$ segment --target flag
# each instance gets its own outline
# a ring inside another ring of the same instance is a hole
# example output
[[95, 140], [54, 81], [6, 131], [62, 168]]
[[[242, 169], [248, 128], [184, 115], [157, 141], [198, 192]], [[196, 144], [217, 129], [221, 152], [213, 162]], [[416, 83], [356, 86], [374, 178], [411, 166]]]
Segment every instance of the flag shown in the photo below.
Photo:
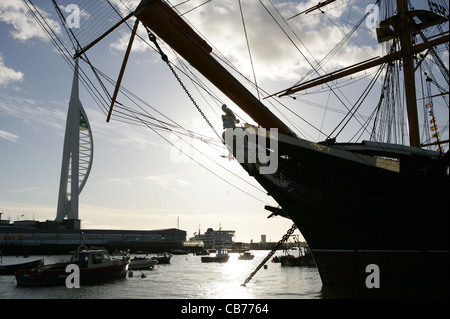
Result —
[[430, 124], [432, 124], [436, 122], [435, 118], [434, 117], [430, 120]]
[[432, 106], [432, 102], [431, 102], [427, 104], [426, 105], [427, 108]]
[[433, 134], [432, 137], [433, 138], [438, 138], [439, 136], [439, 132], [437, 132]]
[[432, 131], [437, 131], [438, 127], [437, 129], [437, 125], [433, 125], [435, 126], [431, 126], [430, 129]]
[[430, 116], [433, 117], [434, 117], [434, 112], [432, 109], [428, 111]]

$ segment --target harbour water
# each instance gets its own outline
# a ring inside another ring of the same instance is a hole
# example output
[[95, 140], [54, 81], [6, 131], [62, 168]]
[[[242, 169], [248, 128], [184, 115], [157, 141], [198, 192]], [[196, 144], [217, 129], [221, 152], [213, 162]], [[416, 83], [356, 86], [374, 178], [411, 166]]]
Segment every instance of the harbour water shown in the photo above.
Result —
[[[70, 289], [64, 286], [40, 287], [17, 287], [15, 276], [0, 276], [0, 299], [172, 299], [189, 300], [233, 299], [250, 301], [260, 299], [322, 299], [322, 286], [317, 267], [283, 267], [278, 263], [266, 262], [267, 268], [262, 267], [245, 287], [241, 286], [245, 280], [256, 268], [270, 251], [252, 251], [256, 257], [252, 260], [238, 260], [239, 253], [231, 253], [229, 261], [225, 263], [201, 263], [201, 256], [189, 255], [174, 255], [170, 264], [163, 264], [156, 266], [154, 270], [133, 271], [133, 276], [105, 283], [85, 286]], [[29, 261], [43, 257], [46, 264], [69, 260], [69, 256], [31, 256], [27, 258], [8, 256], [3, 256], [3, 264], [9, 264]], [[281, 250], [274, 255], [281, 255]]]

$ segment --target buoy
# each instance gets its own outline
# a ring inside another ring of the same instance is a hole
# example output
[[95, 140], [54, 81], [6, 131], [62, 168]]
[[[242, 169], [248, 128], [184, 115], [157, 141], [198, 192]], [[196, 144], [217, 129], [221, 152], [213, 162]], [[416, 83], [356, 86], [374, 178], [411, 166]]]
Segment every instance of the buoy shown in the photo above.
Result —
[[269, 267], [266, 265], [264, 265], [264, 269], [267, 269]]

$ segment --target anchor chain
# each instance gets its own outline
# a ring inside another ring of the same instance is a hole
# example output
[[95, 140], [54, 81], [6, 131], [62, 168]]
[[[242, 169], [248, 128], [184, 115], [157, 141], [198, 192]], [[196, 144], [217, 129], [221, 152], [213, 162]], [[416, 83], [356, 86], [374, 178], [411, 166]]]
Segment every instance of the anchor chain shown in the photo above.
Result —
[[163, 52], [157, 41], [156, 36], [147, 28], [146, 27], [149, 38], [150, 41], [153, 42], [160, 54], [162, 59], [166, 63], [184, 91], [198, 111], [215, 134], [219, 139], [219, 140], [223, 142], [223, 139], [215, 129], [200, 107], [194, 99], [180, 78], [173, 67], [168, 59], [167, 55]]
[[276, 245], [250, 275], [241, 286], [246, 286], [246, 285], [260, 269], [272, 256], [289, 238], [292, 234], [297, 228], [297, 227], [294, 223], [291, 227], [278, 243]]

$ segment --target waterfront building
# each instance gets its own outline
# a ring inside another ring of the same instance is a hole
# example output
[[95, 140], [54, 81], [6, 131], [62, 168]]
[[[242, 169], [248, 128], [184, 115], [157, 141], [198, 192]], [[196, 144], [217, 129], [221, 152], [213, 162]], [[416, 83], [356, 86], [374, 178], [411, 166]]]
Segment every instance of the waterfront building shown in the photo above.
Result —
[[21, 221], [5, 225], [0, 226], [0, 250], [3, 255], [17, 255], [66, 254], [76, 249], [82, 244], [89, 246], [102, 247], [110, 251], [121, 250], [130, 250], [131, 253], [141, 251], [147, 253], [154, 253], [168, 251], [175, 249], [203, 249], [202, 242], [190, 242], [186, 241], [186, 231], [175, 229], [141, 230], [75, 229], [56, 227], [53, 221], [42, 222], [36, 221], [27, 221], [24, 223]]

